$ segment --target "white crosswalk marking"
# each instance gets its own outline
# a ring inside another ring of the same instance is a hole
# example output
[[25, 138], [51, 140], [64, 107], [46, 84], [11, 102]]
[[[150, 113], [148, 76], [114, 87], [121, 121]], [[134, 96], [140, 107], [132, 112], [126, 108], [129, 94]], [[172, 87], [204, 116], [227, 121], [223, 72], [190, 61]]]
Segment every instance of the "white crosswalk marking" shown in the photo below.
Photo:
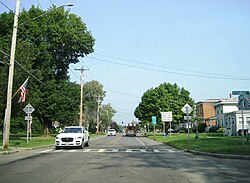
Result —
[[40, 151], [40, 153], [63, 152], [70, 153], [77, 152], [81, 152], [86, 153], [90, 152], [107, 153], [172, 153], [181, 152], [180, 150], [168, 149], [82, 149], [59, 149], [61, 150], [46, 149], [48, 150]]
[[155, 153], [159, 153], [160, 151], [156, 149], [154, 149], [153, 152]]
[[132, 149], [127, 149], [126, 152], [132, 152]]
[[77, 152], [77, 150], [69, 150], [69, 152]]
[[90, 149], [86, 149], [82, 152], [90, 152], [92, 150]]

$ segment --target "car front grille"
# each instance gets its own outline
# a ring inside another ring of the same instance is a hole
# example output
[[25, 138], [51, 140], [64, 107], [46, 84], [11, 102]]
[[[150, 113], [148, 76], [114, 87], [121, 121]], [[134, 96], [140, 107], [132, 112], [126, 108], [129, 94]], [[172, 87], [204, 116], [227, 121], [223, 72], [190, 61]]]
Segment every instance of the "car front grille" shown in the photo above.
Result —
[[62, 142], [73, 142], [73, 138], [62, 138], [62, 140], [61, 138]]

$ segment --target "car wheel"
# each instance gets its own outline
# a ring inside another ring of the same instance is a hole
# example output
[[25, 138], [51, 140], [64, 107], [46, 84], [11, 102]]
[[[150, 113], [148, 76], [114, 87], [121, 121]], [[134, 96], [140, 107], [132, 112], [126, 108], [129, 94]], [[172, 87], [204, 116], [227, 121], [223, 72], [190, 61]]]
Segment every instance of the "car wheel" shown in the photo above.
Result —
[[84, 139], [83, 139], [81, 144], [80, 147], [82, 150], [84, 147]]
[[89, 138], [85, 145], [87, 147], [89, 147]]

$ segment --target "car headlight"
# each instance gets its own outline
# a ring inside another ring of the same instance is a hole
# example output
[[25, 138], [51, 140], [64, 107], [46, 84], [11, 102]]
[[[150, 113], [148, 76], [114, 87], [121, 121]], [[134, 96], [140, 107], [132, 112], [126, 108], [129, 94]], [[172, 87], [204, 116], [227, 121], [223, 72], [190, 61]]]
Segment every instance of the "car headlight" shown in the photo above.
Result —
[[59, 139], [58, 135], [57, 137], [56, 135], [56, 139]]
[[81, 135], [80, 137], [77, 137], [77, 139], [82, 139]]

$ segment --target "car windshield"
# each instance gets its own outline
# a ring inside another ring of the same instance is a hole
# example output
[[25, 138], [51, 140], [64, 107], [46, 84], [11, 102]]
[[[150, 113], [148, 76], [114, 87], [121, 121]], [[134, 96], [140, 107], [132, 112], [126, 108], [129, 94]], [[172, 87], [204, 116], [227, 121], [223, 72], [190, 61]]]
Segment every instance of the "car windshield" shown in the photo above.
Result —
[[110, 129], [109, 132], [111, 132], [116, 131], [114, 129]]
[[65, 128], [63, 133], [81, 133], [82, 132], [81, 128]]

